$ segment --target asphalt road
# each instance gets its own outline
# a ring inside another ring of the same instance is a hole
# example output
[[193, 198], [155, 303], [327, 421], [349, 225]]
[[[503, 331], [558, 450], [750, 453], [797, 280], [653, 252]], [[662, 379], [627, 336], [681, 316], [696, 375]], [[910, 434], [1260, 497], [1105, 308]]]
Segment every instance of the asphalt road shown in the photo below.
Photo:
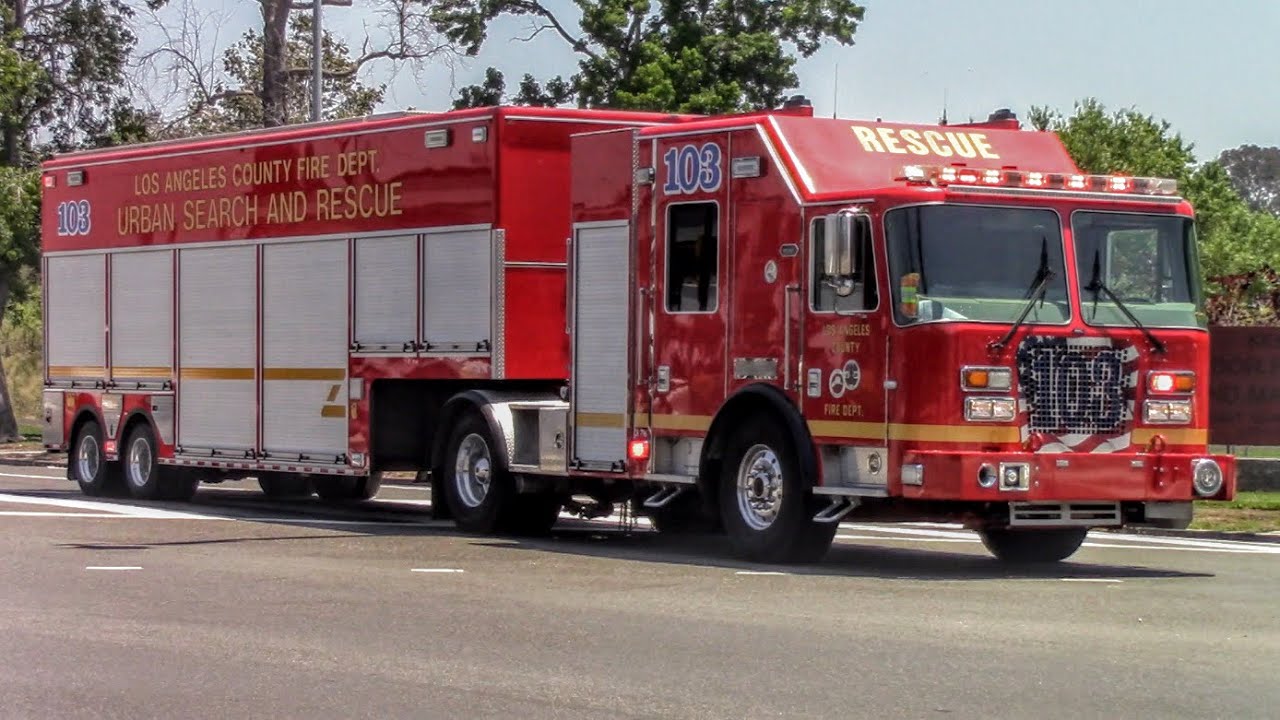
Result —
[[728, 560], [722, 540], [676, 540], [609, 522], [563, 521], [554, 538], [531, 541], [466, 536], [422, 514], [430, 496], [422, 487], [391, 487], [367, 507], [333, 509], [315, 502], [268, 502], [251, 483], [203, 487], [193, 504], [142, 504], [84, 499], [56, 468], [0, 467], [0, 718], [307, 718], [932, 718], [936, 717], [1063, 718], [1280, 718], [1280, 545], [1097, 534], [1071, 562], [1045, 571], [1010, 571], [989, 558], [970, 533], [937, 526], [845, 526], [825, 563], [803, 569], [750, 566]]

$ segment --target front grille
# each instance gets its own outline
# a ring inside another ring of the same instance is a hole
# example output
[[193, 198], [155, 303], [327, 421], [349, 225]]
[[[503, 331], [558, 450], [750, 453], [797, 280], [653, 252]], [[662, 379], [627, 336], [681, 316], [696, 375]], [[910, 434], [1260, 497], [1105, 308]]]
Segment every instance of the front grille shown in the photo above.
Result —
[[1121, 526], [1121, 511], [1119, 502], [1038, 503], [1034, 502], [1011, 502], [1010, 507], [1010, 526]]
[[1130, 415], [1127, 389], [1130, 382], [1125, 364], [1126, 350], [1107, 345], [1057, 338], [1029, 338], [1019, 350], [1019, 381], [1029, 417], [1030, 431], [1059, 435], [1123, 434]]

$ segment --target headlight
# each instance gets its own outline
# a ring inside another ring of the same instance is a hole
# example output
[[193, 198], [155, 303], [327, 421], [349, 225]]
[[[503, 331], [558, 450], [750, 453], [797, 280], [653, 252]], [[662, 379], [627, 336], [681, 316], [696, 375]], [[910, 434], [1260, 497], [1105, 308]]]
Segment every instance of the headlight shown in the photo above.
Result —
[[1217, 462], [1211, 459], [1205, 458], [1193, 461], [1193, 485], [1196, 493], [1203, 497], [1210, 497], [1216, 494], [1221, 490], [1224, 479], [1223, 473]]
[[1016, 401], [1012, 398], [971, 397], [965, 399], [964, 411], [966, 420], [980, 422], [997, 422], [1013, 420], [1016, 414]]
[[1192, 400], [1149, 400], [1144, 403], [1144, 422], [1151, 424], [1186, 424], [1191, 421], [1192, 413]]
[[1012, 369], [1005, 367], [964, 367], [961, 373], [961, 384], [963, 389], [967, 391], [980, 391], [984, 390], [995, 391], [1006, 391], [1012, 389]]

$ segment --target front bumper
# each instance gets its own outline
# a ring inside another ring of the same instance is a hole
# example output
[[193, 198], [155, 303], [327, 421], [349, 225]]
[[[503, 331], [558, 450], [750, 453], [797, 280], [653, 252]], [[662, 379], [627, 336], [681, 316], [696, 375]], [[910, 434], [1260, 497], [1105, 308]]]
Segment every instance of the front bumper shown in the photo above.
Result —
[[[1082, 501], [1185, 502], [1204, 499], [1229, 500], [1235, 497], [1236, 477], [1234, 456], [1167, 452], [1154, 454], [916, 451], [903, 453], [902, 496], [907, 499], [984, 502], [1061, 502]], [[1197, 495], [1192, 484], [1193, 462], [1206, 458], [1214, 459], [1222, 469], [1223, 483], [1219, 492], [1208, 498]], [[999, 474], [1008, 467], [1020, 467], [1026, 472], [1025, 481], [1015, 488], [1006, 486]], [[992, 487], [983, 487], [979, 476], [985, 466], [999, 475]]]

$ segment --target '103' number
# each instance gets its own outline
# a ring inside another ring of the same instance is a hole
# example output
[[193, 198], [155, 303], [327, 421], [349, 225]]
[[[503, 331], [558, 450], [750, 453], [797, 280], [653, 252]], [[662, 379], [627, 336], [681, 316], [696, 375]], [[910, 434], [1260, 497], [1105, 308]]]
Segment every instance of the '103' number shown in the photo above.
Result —
[[705, 192], [713, 192], [719, 189], [722, 179], [722, 171], [721, 167], [722, 155], [720, 147], [714, 143], [707, 143], [699, 147], [692, 144], [669, 149], [664, 156], [666, 171], [665, 194], [688, 194], [700, 191]]
[[88, 235], [91, 228], [91, 207], [88, 200], [61, 202], [57, 207], [57, 235], [62, 236]]

